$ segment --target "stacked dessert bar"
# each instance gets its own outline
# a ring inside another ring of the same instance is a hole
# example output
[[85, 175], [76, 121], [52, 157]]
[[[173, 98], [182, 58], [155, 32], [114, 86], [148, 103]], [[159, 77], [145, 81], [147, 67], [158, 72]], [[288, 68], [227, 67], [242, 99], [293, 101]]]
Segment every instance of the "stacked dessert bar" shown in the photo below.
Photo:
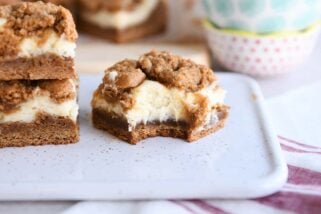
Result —
[[75, 43], [77, 36], [73, 19], [69, 11], [60, 6], [41, 2], [30, 3], [24, 2], [0, 7], [0, 147], [52, 144], [64, 144], [77, 142], [79, 138], [79, 131], [77, 121], [78, 112], [77, 95], [77, 75], [74, 68]]
[[79, 29], [90, 34], [94, 35], [120, 43], [127, 42], [150, 35], [156, 34], [165, 30], [167, 21], [167, 0], [119, 0], [115, 1], [109, 0], [79, 0]]

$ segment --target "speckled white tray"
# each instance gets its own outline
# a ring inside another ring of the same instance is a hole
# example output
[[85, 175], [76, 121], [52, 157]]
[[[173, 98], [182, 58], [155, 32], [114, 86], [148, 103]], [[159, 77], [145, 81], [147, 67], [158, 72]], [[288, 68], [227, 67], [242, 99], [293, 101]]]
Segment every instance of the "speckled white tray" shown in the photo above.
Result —
[[285, 182], [287, 175], [287, 169], [277, 140], [272, 130], [263, 107], [262, 95], [257, 85], [254, 81], [239, 75], [231, 74], [218, 74], [222, 84], [228, 91], [227, 101], [231, 108], [231, 113], [225, 128], [217, 133], [204, 138], [193, 144], [189, 144], [179, 139], [165, 138], [159, 137], [147, 140], [136, 146], [121, 142], [107, 133], [94, 129], [89, 120], [91, 94], [101, 80], [101, 76], [81, 76], [80, 105], [81, 140], [78, 144], [70, 145], [0, 149], [0, 200], [51, 200], [96, 199], [129, 199], [182, 198], [239, 198], [263, 196], [277, 191]]

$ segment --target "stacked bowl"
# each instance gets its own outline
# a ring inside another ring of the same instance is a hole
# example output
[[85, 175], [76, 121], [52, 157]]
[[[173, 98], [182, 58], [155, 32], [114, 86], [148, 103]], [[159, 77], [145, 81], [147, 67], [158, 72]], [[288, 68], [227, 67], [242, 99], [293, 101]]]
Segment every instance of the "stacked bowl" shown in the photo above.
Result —
[[202, 0], [207, 13], [207, 19], [204, 24], [207, 38], [210, 47], [216, 60], [226, 69], [261, 77], [270, 76], [287, 72], [292, 70], [304, 63], [311, 53], [316, 42], [320, 31], [321, 5], [321, 0]]

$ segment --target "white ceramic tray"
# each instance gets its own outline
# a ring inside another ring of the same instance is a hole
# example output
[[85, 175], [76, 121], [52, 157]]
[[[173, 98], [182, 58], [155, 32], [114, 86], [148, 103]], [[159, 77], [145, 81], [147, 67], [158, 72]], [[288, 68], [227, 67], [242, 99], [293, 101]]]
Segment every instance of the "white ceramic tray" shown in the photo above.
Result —
[[60, 200], [105, 199], [144, 199], [177, 198], [243, 198], [263, 196], [276, 192], [285, 183], [287, 175], [287, 169], [275, 134], [272, 130], [263, 107], [263, 101], [261, 93], [257, 85], [254, 81], [242, 76], [233, 74], [219, 74], [220, 82], [228, 91], [227, 101], [231, 108], [231, 113], [225, 128], [217, 133], [204, 138], [195, 143], [189, 144], [184, 141], [177, 139], [159, 137], [145, 140], [141, 144], [134, 146], [123, 142], [102, 131], [94, 129], [90, 122], [90, 102], [92, 93], [101, 80], [101, 76], [81, 76], [80, 99], [80, 107], [81, 141], [77, 144], [71, 145], [16, 148], [6, 148], [0, 150], [0, 200]]

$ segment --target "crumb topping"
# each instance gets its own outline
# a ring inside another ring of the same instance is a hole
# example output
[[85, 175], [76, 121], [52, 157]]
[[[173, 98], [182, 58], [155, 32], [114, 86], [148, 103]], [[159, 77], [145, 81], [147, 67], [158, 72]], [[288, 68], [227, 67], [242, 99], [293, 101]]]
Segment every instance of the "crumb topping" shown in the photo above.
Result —
[[76, 91], [72, 82], [66, 79], [67, 80], [37, 80], [33, 81], [25, 80], [0, 81], [0, 112], [10, 113], [15, 111], [19, 109], [19, 105], [36, 96], [47, 95], [49, 94], [50, 98], [55, 102], [59, 104], [67, 100], [74, 99], [76, 96]]
[[105, 10], [109, 11], [114, 12], [122, 10], [129, 11], [133, 10], [136, 6], [140, 4], [145, 0], [119, 0], [115, 1], [109, 0], [89, 0], [91, 1], [85, 0], [79, 0], [80, 5], [83, 10], [89, 11], [96, 12], [100, 10]]
[[5, 25], [5, 30], [9, 30], [14, 31], [14, 34], [21, 37], [32, 36], [42, 34], [42, 32], [49, 29], [53, 29], [58, 35], [64, 34], [67, 39], [73, 41], [77, 38], [77, 34], [72, 16], [68, 10], [60, 6], [55, 5], [50, 3], [44, 3], [39, 1], [34, 3], [27, 2], [23, 2], [18, 4], [13, 5], [9, 5], [0, 7], [0, 17], [7, 19], [7, 23]]
[[137, 87], [140, 84], [145, 80], [146, 76], [138, 66], [139, 66], [138, 62], [134, 60], [124, 60], [120, 62], [109, 68], [105, 71], [105, 75], [103, 79], [103, 83], [101, 87], [101, 93], [107, 100], [111, 102], [120, 101], [121, 105], [125, 108], [130, 108], [133, 104], [133, 100], [131, 97], [130, 92], [131, 88]]
[[0, 32], [0, 59], [3, 60], [9, 59], [16, 56], [19, 52], [19, 45], [21, 41], [22, 38], [16, 35], [15, 35], [13, 31], [7, 31], [5, 32]]
[[215, 81], [216, 79], [212, 70], [205, 66], [197, 64], [190, 60], [179, 57], [168, 52], [151, 51], [139, 58], [139, 61], [126, 59], [114, 65], [106, 70], [103, 81], [98, 90], [108, 102], [121, 102], [122, 106], [125, 110], [131, 108], [134, 102], [131, 96], [131, 90], [141, 84], [146, 79], [159, 82], [170, 88], [175, 88], [189, 92], [194, 92], [206, 87]]
[[29, 99], [32, 95], [32, 87], [30, 87], [28, 82], [18, 81], [1, 81], [0, 84], [0, 111], [3, 112], [10, 112], [15, 109], [17, 105]]
[[140, 68], [138, 62], [134, 60], [124, 60], [114, 65], [105, 71], [105, 76], [103, 80], [104, 83], [109, 86], [113, 87], [117, 89], [121, 89], [132, 88], [137, 86], [144, 80], [146, 76]]
[[140, 57], [139, 62], [140, 66], [148, 78], [149, 79], [157, 81], [164, 84], [169, 87], [174, 87], [188, 91], [194, 92], [199, 90], [205, 87], [214, 81], [215, 77], [213, 71], [209, 68], [205, 66], [197, 64], [192, 61], [172, 54], [168, 52], [152, 51]]
[[67, 100], [74, 99], [76, 96], [76, 90], [74, 85], [71, 81], [73, 80], [66, 79], [64, 80], [43, 80], [39, 81], [39, 87], [43, 90], [49, 92], [50, 96], [50, 98], [56, 102], [57, 103], [62, 103]]

